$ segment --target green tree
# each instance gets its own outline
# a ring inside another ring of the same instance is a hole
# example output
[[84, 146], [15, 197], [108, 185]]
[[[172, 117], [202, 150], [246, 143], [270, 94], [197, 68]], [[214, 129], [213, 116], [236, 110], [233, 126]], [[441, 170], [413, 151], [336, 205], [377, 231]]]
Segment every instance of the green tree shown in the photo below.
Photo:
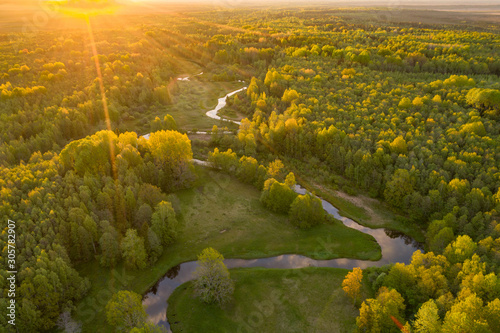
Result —
[[136, 229], [128, 229], [125, 236], [122, 241], [121, 244], [122, 255], [126, 265], [133, 269], [144, 269], [147, 265], [147, 257], [143, 239], [138, 235]]
[[407, 144], [403, 137], [401, 136], [396, 137], [394, 140], [390, 145], [391, 152], [398, 154], [406, 154], [407, 152]]
[[176, 236], [177, 232], [177, 227], [178, 223], [175, 214], [175, 212], [170, 202], [162, 201], [155, 207], [155, 211], [152, 216], [151, 223], [151, 228], [159, 238], [163, 245], [167, 245], [173, 242]]
[[101, 251], [100, 260], [100, 264], [105, 267], [112, 267], [116, 265], [120, 259], [120, 248], [118, 240], [116, 230], [115, 232], [107, 231], [100, 237], [99, 243]]
[[442, 253], [448, 244], [450, 244], [455, 238], [453, 231], [453, 229], [449, 227], [445, 227], [439, 231], [429, 242], [429, 248], [433, 251], [437, 253]]
[[286, 176], [285, 180], [285, 184], [288, 186], [292, 189], [294, 189], [296, 182], [294, 174], [291, 172]]
[[234, 283], [230, 277], [230, 273], [223, 262], [224, 258], [218, 251], [212, 248], [205, 248], [198, 257], [198, 267], [195, 272], [195, 278], [194, 285], [196, 292], [205, 303], [215, 303], [222, 304], [228, 301], [231, 297], [234, 291]]
[[481, 299], [474, 294], [471, 294], [456, 302], [446, 314], [443, 323], [441, 333], [454, 333], [459, 332], [463, 333], [490, 332], [487, 322], [482, 318], [483, 310], [483, 303]]
[[396, 207], [403, 208], [404, 198], [408, 195], [413, 194], [413, 182], [407, 169], [397, 169], [392, 178], [387, 184], [384, 192], [384, 196], [387, 201], [391, 204]]
[[163, 127], [160, 119], [157, 115], [154, 120], [151, 123], [151, 130], [152, 132], [156, 132], [162, 130], [162, 126]]
[[161, 86], [154, 88], [153, 93], [154, 91], [154, 97], [155, 95], [157, 101], [163, 104], [170, 104], [171, 102], [171, 98], [168, 86]]
[[165, 117], [164, 115], [163, 124], [164, 129], [168, 130], [172, 130], [177, 131], [177, 124], [174, 118], [169, 114], [168, 113]]
[[455, 241], [454, 241], [445, 248], [444, 254], [451, 263], [456, 263], [463, 262], [467, 259], [471, 259], [478, 245], [467, 235], [462, 235], [457, 237]]
[[297, 196], [297, 194], [290, 187], [283, 183], [278, 182], [273, 177], [265, 181], [260, 200], [265, 206], [275, 212], [286, 214], [289, 212], [291, 204]]
[[500, 299], [496, 297], [496, 299], [488, 303], [485, 310], [485, 317], [488, 323], [490, 328], [495, 329], [500, 329], [500, 315], [499, 317], [500, 309]]
[[494, 109], [498, 114], [498, 110], [500, 110], [500, 90], [494, 89], [477, 88], [473, 88], [469, 90], [466, 96], [467, 103], [476, 107], [483, 110], [488, 109]]
[[301, 228], [306, 228], [323, 223], [325, 219], [325, 213], [320, 199], [308, 193], [304, 195], [298, 195], [294, 200], [290, 206], [289, 214], [290, 220], [292, 224]]
[[239, 163], [237, 173], [237, 177], [242, 181], [250, 184], [255, 182], [256, 178], [257, 170], [259, 165], [256, 159], [252, 157], [242, 156], [239, 161]]
[[152, 263], [156, 262], [163, 252], [163, 247], [161, 241], [157, 235], [153, 230], [149, 228], [147, 232], [147, 250], [150, 260]]
[[215, 168], [221, 169], [222, 171], [231, 173], [236, 171], [238, 164], [236, 153], [229, 149], [225, 152], [220, 152], [218, 148], [215, 148], [213, 152], [209, 152], [208, 161]]
[[134, 221], [134, 225], [136, 229], [141, 229], [143, 225], [144, 224], [148, 224], [151, 220], [153, 212], [153, 211], [150, 205], [146, 203], [143, 203], [136, 212], [135, 215]]
[[411, 107], [412, 103], [412, 102], [409, 98], [405, 97], [399, 102], [398, 107], [401, 109], [407, 109]]
[[[37, 332], [38, 328], [41, 327], [42, 323], [41, 312], [29, 299], [23, 298], [18, 306], [17, 311], [17, 316], [18, 320], [16, 321], [18, 326], [22, 332]], [[6, 318], [5, 322], [11, 318]], [[3, 308], [7, 307], [6, 303]], [[7, 300], [7, 298], [4, 299]]]
[[147, 317], [146, 313], [142, 304], [142, 296], [131, 291], [122, 290], [113, 295], [106, 305], [106, 315], [108, 323], [114, 327], [120, 332], [126, 332], [135, 327], [143, 325]]
[[219, 144], [220, 139], [219, 132], [217, 125], [213, 125], [211, 132], [211, 138], [210, 142], [212, 145], [216, 145]]

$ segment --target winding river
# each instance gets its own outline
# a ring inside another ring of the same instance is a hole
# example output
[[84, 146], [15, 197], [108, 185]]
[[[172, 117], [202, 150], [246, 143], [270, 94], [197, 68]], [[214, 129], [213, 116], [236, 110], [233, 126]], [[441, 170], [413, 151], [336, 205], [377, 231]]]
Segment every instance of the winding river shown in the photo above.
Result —
[[[320, 198], [324, 209], [335, 218], [343, 222], [345, 226], [355, 229], [373, 236], [381, 247], [382, 258], [376, 261], [349, 259], [316, 260], [300, 255], [290, 254], [258, 259], [225, 259], [224, 262], [228, 268], [253, 267], [276, 268], [300, 268], [312, 266], [321, 267], [331, 267], [351, 269], [355, 267], [365, 268], [371, 266], [381, 266], [395, 262], [409, 263], [413, 252], [421, 248], [420, 244], [404, 234], [386, 229], [373, 229], [365, 227], [346, 217], [340, 215], [338, 209], [328, 202]], [[190, 280], [197, 266], [196, 260], [183, 263], [172, 268], [144, 295], [143, 302], [150, 321], [156, 324], [170, 328], [166, 315], [169, 297], [178, 286]], [[206, 115], [215, 119], [221, 119], [216, 113], [226, 105], [226, 98], [246, 88], [245, 87], [230, 93], [219, 99], [216, 108], [207, 112]], [[298, 184], [294, 190], [301, 194], [305, 194], [306, 190]], [[195, 163], [206, 165], [204, 161], [194, 160]], [[240, 122], [222, 119], [239, 124]], [[148, 138], [150, 134], [143, 136]]]
[[207, 116], [214, 119], [230, 122], [234, 123], [241, 126], [241, 122], [237, 121], [235, 121], [223, 118], [217, 115], [218, 111], [223, 108], [226, 104], [226, 98], [246, 89], [248, 87], [244, 87], [229, 93], [223, 97], [219, 98], [217, 106], [214, 109], [207, 112], [206, 113]]
[[[222, 97], [218, 99], [218, 103], [215, 108], [206, 112], [206, 116], [207, 116], [213, 119], [229, 122], [239, 125], [241, 125], [241, 122], [228, 119], [220, 117], [217, 113], [221, 109], [226, 106], [226, 98], [232, 96], [237, 93], [246, 89], [246, 86], [231, 92]], [[197, 131], [192, 134], [208, 134], [211, 132], [203, 131]], [[189, 77], [184, 77], [176, 79], [179, 81], [189, 81]], [[219, 134], [234, 133], [231, 131], [220, 131]], [[141, 136], [149, 140], [150, 133]], [[194, 76], [204, 74], [202, 72]]]

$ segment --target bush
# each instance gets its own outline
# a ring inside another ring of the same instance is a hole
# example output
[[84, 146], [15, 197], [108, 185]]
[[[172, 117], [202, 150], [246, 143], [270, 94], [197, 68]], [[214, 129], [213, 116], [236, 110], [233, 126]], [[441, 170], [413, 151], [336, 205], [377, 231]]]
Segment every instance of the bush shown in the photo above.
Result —
[[294, 200], [298, 196], [289, 186], [284, 183], [279, 183], [275, 178], [271, 178], [266, 180], [264, 184], [264, 188], [260, 199], [263, 204], [272, 211], [285, 214], [289, 212], [290, 206]]
[[303, 195], [298, 195], [295, 199], [291, 205], [289, 215], [291, 223], [296, 226], [300, 228], [308, 228], [321, 223], [325, 222], [325, 212], [322, 206], [321, 200], [308, 193], [309, 194]]

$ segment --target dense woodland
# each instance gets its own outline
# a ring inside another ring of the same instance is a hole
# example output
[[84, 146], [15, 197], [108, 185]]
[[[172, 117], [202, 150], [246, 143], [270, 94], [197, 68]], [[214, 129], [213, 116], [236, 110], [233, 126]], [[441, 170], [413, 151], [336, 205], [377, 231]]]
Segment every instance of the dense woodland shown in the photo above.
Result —
[[[248, 89], [228, 99], [228, 110], [245, 117], [236, 136], [214, 133], [206, 146], [212, 151], [207, 158], [214, 166], [262, 189], [261, 202], [272, 211], [289, 214], [291, 223], [302, 229], [326, 221], [318, 198], [293, 193], [294, 176], [315, 169], [315, 181], [354, 194], [363, 192], [388, 203], [404, 222], [426, 231], [426, 253], [415, 253], [411, 264], [368, 269], [363, 274], [371, 283], [375, 298], [362, 300], [357, 324], [359, 332], [399, 332], [390, 315], [414, 332], [499, 332], [500, 294], [500, 84], [499, 31], [491, 28], [388, 23], [344, 17], [342, 11], [289, 10], [235, 11], [190, 13], [190, 17], [145, 17], [143, 24], [124, 29], [94, 31], [113, 132], [106, 130], [104, 107], [87, 31], [43, 32], [34, 40], [15, 35], [17, 48], [12, 48], [12, 36], [0, 38], [0, 171], [2, 217], [16, 221], [18, 316], [18, 329], [24, 333], [52, 330], [62, 312], [73, 311], [91, 285], [74, 267], [81, 262], [97, 261], [106, 268], [124, 262], [130, 270], [153, 265], [180, 233], [174, 191], [189, 187], [197, 177], [191, 162], [193, 155], [190, 139], [164, 111], [178, 90], [177, 76], [186, 72], [186, 63], [196, 62], [206, 73], [201, 80], [218, 81], [248, 80]], [[2, 233], [2, 260], [7, 263], [7, 228]], [[0, 287], [7, 293], [6, 269], [1, 270]], [[1, 308], [6, 308], [7, 298], [0, 299]], [[152, 130], [149, 140], [139, 136]]]

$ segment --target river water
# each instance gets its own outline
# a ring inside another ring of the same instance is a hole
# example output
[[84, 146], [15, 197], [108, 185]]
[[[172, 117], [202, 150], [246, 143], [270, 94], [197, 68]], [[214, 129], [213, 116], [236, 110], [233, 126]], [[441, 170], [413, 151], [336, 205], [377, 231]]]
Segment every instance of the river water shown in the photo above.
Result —
[[244, 87], [229, 93], [223, 97], [219, 98], [217, 106], [214, 109], [207, 112], [206, 113], [207, 116], [214, 119], [230, 122], [234, 123], [241, 126], [241, 122], [227, 119], [221, 117], [217, 115], [218, 111], [223, 108], [226, 104], [226, 98], [246, 89], [248, 87]]
[[[248, 87], [243, 87], [234, 91], [233, 91], [218, 99], [218, 103], [215, 108], [206, 112], [207, 116], [213, 119], [229, 122], [239, 125], [241, 125], [241, 122], [223, 118], [217, 115], [219, 110], [226, 106], [226, 98], [246, 89]], [[176, 80], [183, 81], [189, 81], [190, 76], [186, 77], [179, 78]], [[205, 131], [197, 131], [192, 134], [209, 134], [209, 132]], [[229, 134], [234, 133], [231, 131], [219, 131], [220, 134]], [[150, 133], [141, 136], [149, 140]], [[202, 72], [196, 75], [204, 74]]]
[[[373, 236], [380, 245], [382, 253], [382, 258], [376, 261], [349, 259], [315, 260], [301, 255], [289, 254], [266, 258], [252, 259], [225, 259], [224, 262], [228, 268], [255, 267], [291, 269], [313, 266], [318, 267], [330, 267], [350, 269], [357, 267], [364, 268], [372, 266], [381, 266], [395, 262], [409, 263], [413, 252], [422, 248], [420, 244], [404, 234], [386, 229], [372, 229], [361, 225], [351, 219], [340, 215], [338, 209], [328, 202], [320, 198], [324, 209], [336, 219], [342, 221], [345, 226], [352, 228]], [[195, 270], [197, 266], [196, 260], [180, 264], [170, 269], [143, 297], [143, 302], [150, 321], [156, 324], [170, 328], [166, 315], [168, 305], [167, 300], [174, 290], [182, 284], [192, 279]], [[243, 87], [232, 92], [218, 99], [218, 105], [212, 110], [208, 111], [206, 115], [214, 119], [232, 122], [240, 126], [240, 122], [222, 118], [216, 113], [226, 105], [226, 98], [247, 88]], [[305, 194], [307, 190], [296, 184], [295, 191], [300, 194]], [[208, 162], [195, 160], [194, 162], [203, 165]], [[180, 80], [190, 80], [188, 76]], [[149, 138], [149, 133], [142, 137]]]
[[[420, 244], [404, 234], [385, 229], [372, 229], [361, 225], [350, 219], [340, 215], [338, 209], [328, 202], [320, 198], [324, 209], [327, 212], [347, 226], [373, 236], [382, 248], [382, 258], [376, 261], [349, 259], [315, 260], [301, 255], [289, 254], [266, 258], [252, 259], [225, 259], [224, 262], [228, 268], [251, 267], [278, 268], [284, 269], [310, 267], [308, 266], [323, 267], [331, 267], [351, 269], [355, 267], [365, 268], [372, 266], [381, 266], [395, 262], [409, 263], [413, 252], [421, 248]], [[151, 322], [170, 328], [166, 317], [167, 303], [168, 298], [177, 287], [191, 279], [197, 266], [196, 260], [172, 267], [144, 296], [142, 301]], [[305, 194], [307, 190], [296, 184], [296, 193]]]

